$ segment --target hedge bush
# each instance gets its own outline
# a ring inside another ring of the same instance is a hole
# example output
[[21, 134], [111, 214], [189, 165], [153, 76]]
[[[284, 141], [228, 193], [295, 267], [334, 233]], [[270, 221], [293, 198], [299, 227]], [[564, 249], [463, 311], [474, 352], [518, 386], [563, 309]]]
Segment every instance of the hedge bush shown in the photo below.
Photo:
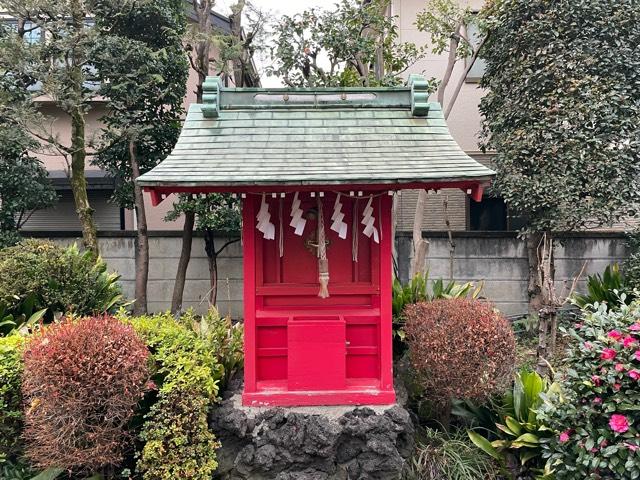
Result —
[[19, 310], [21, 304], [33, 296], [35, 301], [34, 311], [45, 308], [49, 309], [48, 319], [54, 312], [71, 313], [78, 315], [100, 314], [113, 309], [123, 296], [117, 281], [119, 277], [116, 273], [108, 273], [105, 262], [88, 251], [80, 252], [76, 245], [65, 248], [46, 241], [28, 239], [15, 246], [0, 250], [0, 300], [7, 305], [10, 313], [12, 309]]
[[128, 320], [143, 339], [152, 353], [155, 364], [153, 379], [157, 386], [157, 399], [144, 418], [141, 435], [144, 445], [138, 456], [137, 469], [145, 480], [166, 480], [179, 479], [209, 480], [217, 466], [215, 451], [219, 446], [213, 433], [209, 431], [207, 419], [209, 409], [215, 400], [218, 390], [218, 383], [225, 372], [209, 343], [192, 329], [184, 325], [195, 318], [176, 320], [170, 313], [151, 316], [135, 317]]
[[448, 411], [453, 398], [483, 402], [496, 393], [503, 393], [511, 381], [515, 363], [515, 339], [509, 322], [487, 302], [464, 298], [436, 300], [407, 306], [405, 310], [407, 340], [409, 348], [409, 357], [425, 394], [444, 414], [443, 420], [448, 422]]
[[97, 472], [105, 467], [119, 465], [123, 458], [125, 448], [128, 444], [127, 426], [145, 392], [149, 378], [148, 351], [131, 326], [126, 325], [111, 316], [77, 319], [64, 319], [36, 333], [25, 347], [22, 392], [25, 404], [25, 425], [24, 434], [26, 455], [33, 466], [42, 469], [57, 467], [83, 474]]
[[545, 454], [558, 479], [592, 478], [597, 479], [640, 479], [640, 303], [636, 301], [630, 305], [622, 305], [619, 310], [608, 310], [606, 305], [600, 305], [593, 311], [584, 313], [582, 321], [569, 330], [563, 329], [572, 339], [567, 353], [565, 373], [562, 383], [563, 394], [548, 398], [541, 408], [538, 418], [557, 432], [553, 439], [544, 445]]
[[5, 337], [0, 337], [0, 466], [7, 461], [15, 460], [21, 450], [20, 436], [22, 429], [22, 399], [20, 390], [22, 369], [22, 348], [24, 341], [23, 337], [16, 335]]

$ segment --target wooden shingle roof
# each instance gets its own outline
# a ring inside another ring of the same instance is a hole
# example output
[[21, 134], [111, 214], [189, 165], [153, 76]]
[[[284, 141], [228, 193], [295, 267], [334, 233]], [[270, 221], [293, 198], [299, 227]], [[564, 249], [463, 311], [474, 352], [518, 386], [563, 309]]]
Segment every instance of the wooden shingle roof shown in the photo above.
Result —
[[347, 89], [222, 89], [216, 80], [210, 79], [205, 85], [205, 103], [191, 105], [179, 139], [172, 153], [156, 167], [137, 180], [144, 187], [232, 187], [296, 185], [373, 184], [396, 185], [439, 182], [470, 180], [486, 183], [495, 173], [466, 155], [452, 137], [448, 129], [439, 104], [426, 102], [427, 94], [420, 92], [420, 82], [414, 78], [410, 86], [397, 88]]

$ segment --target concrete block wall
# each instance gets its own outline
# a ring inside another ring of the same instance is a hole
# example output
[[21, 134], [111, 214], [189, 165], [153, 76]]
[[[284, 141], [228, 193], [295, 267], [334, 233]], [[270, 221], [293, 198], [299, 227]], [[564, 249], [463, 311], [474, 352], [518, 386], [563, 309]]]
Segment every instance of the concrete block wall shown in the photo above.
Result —
[[[484, 282], [483, 295], [495, 302], [498, 308], [508, 315], [527, 314], [527, 303], [528, 265], [524, 240], [519, 240], [514, 232], [456, 232], [452, 235], [455, 246], [453, 258], [453, 275], [450, 264], [450, 244], [445, 232], [426, 232], [426, 236], [430, 242], [427, 263], [431, 279], [442, 278], [446, 280]], [[587, 274], [602, 272], [606, 266], [614, 262], [621, 262], [626, 256], [624, 236], [619, 233], [591, 233], [563, 235], [557, 243], [555, 248], [556, 286], [559, 292], [570, 289], [571, 283], [585, 264], [585, 269], [577, 288], [583, 287]], [[398, 256], [398, 271], [400, 278], [404, 281], [408, 280], [411, 248], [411, 237], [409, 233], [399, 232], [396, 239], [396, 248]]]
[[[150, 255], [148, 290], [148, 307], [150, 312], [158, 312], [168, 310], [170, 306], [176, 272], [182, 244], [180, 232], [151, 232], [149, 245]], [[239, 241], [226, 247], [218, 258], [218, 308], [222, 314], [230, 314], [235, 318], [242, 318], [242, 249]], [[133, 299], [135, 287], [135, 232], [100, 232], [99, 237], [100, 254], [111, 269], [122, 275], [120, 281], [127, 298]], [[207, 257], [204, 248], [204, 239], [199, 236], [194, 236], [191, 255], [186, 277], [183, 306], [184, 310], [191, 307], [201, 312], [209, 307], [208, 296], [210, 288]], [[54, 235], [49, 232], [32, 235], [47, 238], [65, 245], [75, 242], [81, 245], [81, 237], [72, 232]], [[229, 238], [220, 237], [215, 240], [218, 248]]]
[[[525, 314], [527, 310], [527, 289], [528, 267], [524, 242], [518, 239], [513, 232], [467, 232], [453, 233], [455, 246], [452, 275], [449, 258], [449, 242], [445, 232], [426, 232], [430, 245], [427, 261], [431, 279], [453, 279], [460, 282], [471, 281], [484, 281], [483, 295], [493, 301], [507, 315]], [[556, 246], [556, 276], [559, 288], [570, 282], [586, 263], [581, 286], [588, 273], [602, 272], [607, 265], [624, 259], [626, 252], [623, 235], [618, 233], [590, 233], [566, 235]], [[169, 308], [181, 245], [180, 232], [152, 232], [150, 240], [150, 265], [148, 297], [150, 311], [162, 311]], [[237, 242], [226, 248], [218, 260], [219, 275], [218, 306], [222, 314], [230, 313], [235, 318], [242, 317], [242, 258], [241, 243]], [[118, 271], [126, 296], [133, 299], [135, 272], [134, 258], [135, 232], [103, 232], [100, 236], [101, 253], [111, 269]], [[207, 310], [209, 289], [208, 270], [203, 238], [196, 236], [193, 241], [192, 256], [187, 273], [184, 297], [184, 308], [193, 307], [200, 311]], [[411, 233], [399, 232], [396, 239], [399, 277], [406, 282], [408, 277], [411, 248]], [[57, 234], [53, 241], [69, 244], [74, 241], [80, 243], [79, 234]], [[221, 245], [226, 239], [217, 237], [216, 244]]]

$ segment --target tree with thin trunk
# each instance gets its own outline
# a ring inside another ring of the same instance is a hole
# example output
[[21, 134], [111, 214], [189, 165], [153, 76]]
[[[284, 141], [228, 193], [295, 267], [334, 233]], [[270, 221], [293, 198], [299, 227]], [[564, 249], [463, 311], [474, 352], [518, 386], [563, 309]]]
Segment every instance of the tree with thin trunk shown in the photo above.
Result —
[[[188, 71], [188, 65], [181, 38], [186, 28], [182, 0], [157, 0], [150, 2], [128, 1], [125, 9], [121, 0], [101, 0], [96, 2], [94, 12], [97, 34], [92, 57], [100, 81], [100, 94], [109, 100], [109, 108], [102, 120], [105, 126], [101, 138], [100, 153], [94, 158], [94, 163], [104, 169], [117, 180], [113, 199], [123, 208], [134, 208], [137, 231], [135, 263], [135, 293], [134, 314], [147, 313], [147, 285], [149, 265], [149, 244], [143, 190], [135, 183], [138, 177], [155, 166], [169, 154], [179, 136]], [[146, 28], [139, 28], [142, 22]]]
[[[471, 38], [469, 34], [469, 26], [473, 24], [482, 24], [482, 16], [475, 14], [470, 8], [460, 6], [458, 2], [451, 0], [429, 0], [424, 10], [417, 15], [416, 25], [419, 30], [428, 34], [431, 42], [432, 52], [439, 55], [447, 52], [447, 61], [444, 73], [437, 86], [436, 99], [444, 110], [444, 118], [448, 119], [457, 100], [462, 87], [486, 42], [487, 34], [483, 29], [480, 39]], [[422, 235], [424, 223], [424, 213], [427, 201], [428, 191], [421, 189], [418, 194], [413, 226], [413, 255], [410, 268], [411, 276], [424, 273], [426, 266], [426, 261], [429, 243]], [[465, 67], [456, 80], [453, 92], [447, 98], [446, 94], [451, 83], [455, 68], [460, 61], [465, 61]], [[450, 227], [446, 221], [451, 247], [455, 248]]]
[[497, 151], [494, 159], [497, 175], [495, 187], [511, 210], [528, 219], [527, 226], [521, 233], [528, 236], [527, 244], [529, 260], [536, 263], [535, 277], [528, 290], [540, 300], [534, 305], [540, 318], [539, 365], [544, 365], [550, 345], [554, 341], [558, 298], [553, 287], [555, 282], [554, 249], [558, 232], [598, 227], [634, 214], [640, 198], [640, 106], [640, 60], [637, 47], [640, 7], [611, 0], [598, 1], [550, 2], [543, 0], [503, 0], [491, 3], [485, 14], [488, 30], [492, 32], [482, 53], [487, 66], [481, 85], [488, 90], [479, 107], [483, 116], [483, 149]]
[[[6, 12], [17, 21], [13, 35], [3, 38], [0, 54], [0, 74], [17, 79], [17, 86], [30, 94], [29, 100], [21, 102], [5, 109], [16, 123], [40, 141], [42, 147], [59, 155], [66, 161], [70, 183], [81, 228], [85, 247], [98, 255], [96, 225], [88, 197], [85, 167], [89, 153], [86, 119], [97, 93], [94, 73], [91, 67], [90, 52], [95, 40], [95, 33], [90, 20], [89, 2], [81, 0], [37, 0], [26, 2], [19, 0], [4, 0], [3, 5]], [[46, 98], [69, 117], [71, 125], [71, 136], [69, 140], [59, 138], [52, 129], [52, 120], [46, 117], [33, 101], [38, 98]]]
[[[238, 0], [231, 8], [232, 13], [230, 19], [231, 33], [215, 31], [212, 26], [213, 0], [192, 0], [191, 7], [195, 16], [195, 22], [188, 28], [184, 40], [191, 68], [196, 72], [198, 80], [195, 89], [197, 103], [202, 103], [203, 84], [207, 76], [213, 73], [228, 81], [235, 80], [237, 86], [254, 86], [259, 80], [252, 68], [252, 56], [256, 49], [256, 39], [262, 38], [265, 21], [265, 13], [253, 8], [246, 0]], [[220, 248], [216, 248], [214, 230], [211, 226], [210, 215], [216, 216], [219, 211], [229, 207], [227, 197], [222, 195], [207, 195], [203, 198], [182, 194], [165, 219], [174, 220], [183, 215], [184, 219], [181, 250], [172, 297], [171, 312], [176, 313], [182, 311], [187, 269], [190, 261], [193, 239], [194, 227], [202, 228], [205, 233], [205, 251], [207, 255], [210, 277], [209, 301], [215, 305], [217, 287], [217, 257], [227, 246], [235, 242], [225, 242]], [[247, 15], [249, 35], [242, 28], [243, 13], [247, 5], [255, 15]], [[215, 57], [211, 54], [215, 46], [218, 51]], [[233, 215], [233, 209], [228, 213]]]

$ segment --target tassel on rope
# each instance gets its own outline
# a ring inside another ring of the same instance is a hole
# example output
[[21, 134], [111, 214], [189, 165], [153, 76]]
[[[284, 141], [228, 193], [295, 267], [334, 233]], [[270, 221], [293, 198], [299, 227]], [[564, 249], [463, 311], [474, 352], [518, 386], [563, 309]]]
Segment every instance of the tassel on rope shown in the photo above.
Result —
[[328, 285], [329, 283], [329, 276], [328, 261], [326, 251], [326, 242], [325, 235], [322, 198], [318, 197], [317, 202], [318, 210], [317, 233], [317, 240], [318, 244], [317, 251], [320, 289], [318, 295], [321, 298], [325, 298], [329, 297]]

